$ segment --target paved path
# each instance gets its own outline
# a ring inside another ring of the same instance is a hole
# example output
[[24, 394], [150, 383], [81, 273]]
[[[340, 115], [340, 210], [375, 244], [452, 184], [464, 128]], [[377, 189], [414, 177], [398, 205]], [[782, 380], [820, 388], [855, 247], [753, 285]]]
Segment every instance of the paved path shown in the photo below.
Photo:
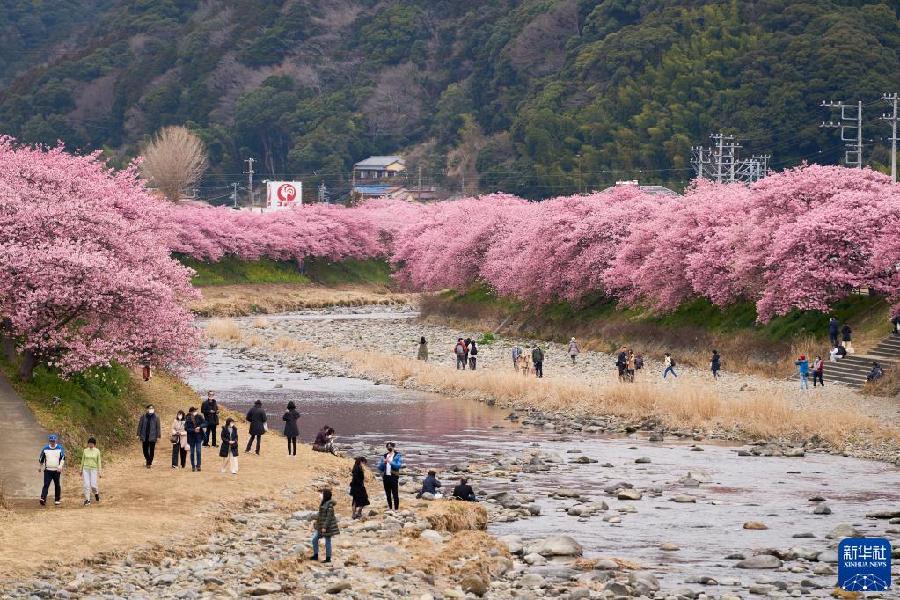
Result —
[[0, 483], [2, 495], [5, 499], [37, 498], [40, 492], [41, 482], [37, 460], [40, 450], [46, 442], [47, 435], [23, 400], [10, 385], [6, 379], [0, 376], [0, 415], [4, 416], [0, 422]]

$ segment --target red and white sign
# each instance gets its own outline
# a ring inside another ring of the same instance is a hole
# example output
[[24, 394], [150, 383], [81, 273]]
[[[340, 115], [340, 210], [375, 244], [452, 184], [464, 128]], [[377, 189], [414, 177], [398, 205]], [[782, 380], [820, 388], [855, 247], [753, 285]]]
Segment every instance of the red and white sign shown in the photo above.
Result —
[[302, 182], [274, 181], [267, 181], [267, 207], [271, 210], [285, 208], [302, 204]]

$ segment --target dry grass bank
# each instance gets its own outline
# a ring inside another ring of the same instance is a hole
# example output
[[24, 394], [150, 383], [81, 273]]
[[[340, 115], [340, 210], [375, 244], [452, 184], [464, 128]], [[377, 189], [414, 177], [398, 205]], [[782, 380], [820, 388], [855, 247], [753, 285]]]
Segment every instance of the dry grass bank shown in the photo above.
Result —
[[222, 340], [268, 346], [276, 352], [307, 353], [349, 364], [358, 375], [372, 379], [387, 380], [402, 386], [491, 400], [502, 406], [560, 412], [574, 416], [614, 416], [633, 421], [651, 418], [670, 428], [718, 431], [743, 439], [758, 440], [779, 439], [801, 441], [817, 436], [836, 449], [845, 448], [847, 444], [881, 442], [900, 445], [900, 429], [880, 422], [844, 405], [816, 402], [815, 406], [802, 406], [788, 398], [765, 392], [745, 391], [737, 398], [725, 398], [713, 385], [684, 382], [669, 388], [638, 383], [595, 386], [582, 379], [563, 377], [537, 379], [509, 371], [481, 370], [462, 374], [448, 366], [413, 360], [394, 355], [343, 348], [320, 348], [284, 336], [261, 342], [258, 332], [239, 331]]
[[[36, 501], [16, 502], [0, 513], [0, 577], [11, 579], [44, 568], [52, 561], [71, 563], [97, 555], [118, 556], [134, 548], [154, 544], [165, 550], [167, 541], [190, 536], [196, 540], [199, 533], [213, 528], [228, 512], [250, 499], [276, 496], [287, 485], [305, 489], [311, 503], [315, 502], [315, 490], [308, 486], [313, 479], [328, 476], [346, 479], [349, 472], [348, 460], [312, 452], [306, 445], [298, 447], [298, 456], [287, 468], [280, 437], [272, 433], [264, 437], [262, 456], [245, 456], [241, 447], [239, 475], [222, 474], [217, 450], [204, 448], [203, 471], [195, 474], [188, 469], [170, 469], [171, 448], [166, 434], [177, 410], [200, 405], [197, 395], [177, 379], [157, 374], [145, 387], [146, 397], [155, 405], [163, 427], [163, 436], [158, 445], [153, 469], [144, 469], [140, 446], [137, 440], [119, 451], [105, 454], [101, 489], [101, 503], [82, 507], [81, 474], [77, 464], [70, 464], [63, 475], [63, 506], [41, 508]], [[243, 443], [246, 439], [246, 425], [240, 423], [239, 432]]]
[[357, 306], [377, 304], [407, 304], [416, 302], [418, 295], [393, 292], [381, 286], [363, 284], [328, 287], [310, 284], [245, 284], [241, 285], [227, 285], [202, 288], [202, 298], [191, 304], [191, 310], [201, 316], [217, 316], [224, 317], [283, 312], [322, 308], [332, 306]]

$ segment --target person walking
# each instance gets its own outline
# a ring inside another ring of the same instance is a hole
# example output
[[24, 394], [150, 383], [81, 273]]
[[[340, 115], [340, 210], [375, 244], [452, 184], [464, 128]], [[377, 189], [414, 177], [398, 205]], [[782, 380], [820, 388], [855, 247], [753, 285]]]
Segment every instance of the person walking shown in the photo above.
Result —
[[469, 347], [469, 368], [474, 371], [476, 368], [478, 349], [477, 344], [475, 340], [471, 340]]
[[436, 471], [430, 469], [423, 481], [422, 486], [416, 497], [421, 498], [426, 493], [431, 495], [433, 499], [439, 497], [438, 489], [442, 486], [441, 482], [436, 478]]
[[155, 454], [155, 447], [157, 442], [161, 436], [161, 429], [159, 419], [152, 404], [146, 406], [146, 411], [139, 420], [138, 429], [138, 436], [142, 443], [142, 449], [147, 469], [151, 469]]
[[458, 338], [457, 342], [454, 348], [454, 352], [456, 357], [456, 366], [457, 370], [465, 370], [466, 366], [466, 351], [465, 344], [462, 338]]
[[531, 355], [534, 371], [537, 378], [543, 378], [543, 372], [542, 367], [544, 359], [544, 353], [542, 349], [536, 344], [533, 347]]
[[238, 471], [238, 431], [234, 419], [228, 416], [221, 431], [221, 444], [219, 452], [219, 456], [224, 459], [221, 471], [223, 474], [229, 466], [231, 474], [236, 475]]
[[188, 449], [188, 438], [185, 421], [185, 412], [179, 409], [172, 424], [170, 435], [170, 440], [172, 444], [172, 468], [177, 470], [180, 456], [180, 464], [181, 468], [185, 468]]
[[48, 435], [48, 444], [44, 446], [39, 456], [39, 473], [43, 469], [43, 484], [39, 501], [41, 506], [45, 506], [50, 484], [52, 482], [54, 486], [54, 504], [58, 507], [61, 503], [61, 474], [65, 465], [65, 452], [63, 447], [58, 442], [57, 436], [54, 434]]
[[329, 426], [325, 425], [317, 434], [312, 447], [313, 451], [335, 454], [333, 442], [335, 433], [335, 430]]
[[829, 330], [829, 337], [832, 347], [838, 346], [839, 323], [836, 317], [832, 316], [829, 320], [828, 328]]
[[207, 428], [203, 445], [217, 447], [217, 427], [219, 424], [218, 407], [214, 391], [208, 391], [206, 400], [201, 405], [201, 412], [207, 424]]
[[813, 382], [813, 386], [815, 389], [817, 380], [822, 387], [824, 387], [823, 372], [824, 374], [824, 362], [820, 356], [816, 356], [812, 368]]
[[616, 361], [616, 365], [618, 373], [618, 378], [620, 382], [626, 381], [627, 359], [627, 352], [625, 347], [621, 347], [617, 355]]
[[892, 333], [900, 335], [900, 312], [891, 318], [890, 322], [892, 326]]
[[417, 355], [417, 359], [421, 361], [428, 361], [428, 348], [426, 338], [422, 336], [419, 343], [418, 348]]
[[523, 351], [519, 358], [519, 368], [522, 374], [526, 376], [530, 373], [531, 367], [531, 360], [528, 354]]
[[576, 358], [580, 353], [580, 349], [576, 341], [576, 337], [572, 337], [569, 342], [568, 347], [568, 355], [570, 356], [573, 366], [576, 362]]
[[633, 383], [635, 380], [636, 363], [635, 354], [633, 350], [629, 349], [626, 360], [626, 380]]
[[798, 371], [800, 379], [800, 390], [808, 390], [809, 363], [805, 355], [801, 354], [794, 364], [798, 367]]
[[254, 440], [256, 443], [255, 454], [259, 456], [260, 450], [261, 436], [265, 434], [267, 430], [267, 416], [260, 400], [256, 400], [253, 407], [249, 410], [246, 416], [246, 420], [250, 424], [249, 431], [249, 438], [245, 449], [245, 453], [250, 453]]
[[358, 519], [362, 518], [364, 508], [370, 504], [367, 491], [365, 485], [365, 470], [363, 466], [367, 464], [367, 460], [364, 456], [360, 456], [355, 459], [351, 474], [351, 482], [349, 487], [349, 491], [352, 499], [352, 519]]
[[319, 541], [324, 537], [325, 545], [326, 557], [323, 562], [330, 563], [332, 558], [332, 537], [340, 534], [338, 523], [334, 509], [335, 503], [332, 497], [332, 493], [330, 489], [323, 489], [320, 505], [314, 527], [315, 529], [311, 542], [313, 552], [310, 560], [318, 560]]
[[202, 448], [206, 435], [207, 424], [202, 415], [195, 407], [190, 407], [185, 422], [185, 428], [187, 432], [187, 440], [189, 448], [190, 460], [192, 471], [201, 471]]
[[293, 401], [288, 402], [287, 409], [282, 418], [284, 422], [283, 434], [287, 438], [288, 452], [288, 456], [296, 456], [297, 450], [297, 439], [299, 436], [299, 430], [298, 421], [300, 416]]
[[396, 451], [394, 442], [388, 442], [386, 445], [387, 452], [383, 455], [378, 465], [378, 469], [383, 475], [383, 484], [387, 500], [388, 510], [399, 510], [399, 479], [400, 471], [404, 466], [402, 457], [400, 453]]
[[85, 497], [84, 506], [91, 505], [91, 493], [93, 492], [96, 503], [100, 501], [99, 486], [98, 480], [102, 475], [101, 471], [102, 463], [100, 450], [96, 446], [96, 439], [90, 436], [87, 441], [87, 447], [83, 449], [82, 454], [81, 464], [83, 480], [83, 488]]
[[670, 353], [666, 352], [664, 358], [664, 367], [663, 378], [666, 378], [667, 374], [671, 373], [675, 377], [677, 378], [677, 374], [674, 369], [675, 365], [675, 362]]
[[710, 368], [714, 379], [718, 379], [718, 374], [721, 369], [721, 357], [717, 350], [713, 349], [710, 364]]
[[523, 352], [521, 347], [517, 345], [512, 348], [512, 356], [513, 366], [515, 371], [519, 371], [521, 369], [521, 365], [519, 360]]
[[849, 325], [850, 324], [845, 323], [841, 329], [841, 333], [843, 344], [848, 354], [854, 353], [852, 342], [852, 330]]

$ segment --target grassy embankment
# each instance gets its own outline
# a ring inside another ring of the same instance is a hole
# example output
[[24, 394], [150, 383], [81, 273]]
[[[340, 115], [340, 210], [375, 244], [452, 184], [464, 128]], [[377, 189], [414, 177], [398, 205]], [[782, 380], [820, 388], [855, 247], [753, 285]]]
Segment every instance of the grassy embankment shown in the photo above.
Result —
[[[623, 344], [649, 355], [660, 357], [667, 351], [675, 354], [681, 363], [701, 367], [707, 364], [711, 350], [716, 347], [722, 354], [725, 367], [733, 370], [770, 376], [784, 376], [792, 372], [795, 354], [824, 355], [828, 352], [827, 328], [828, 315], [814, 311], [797, 311], [758, 325], [754, 305], [741, 303], [721, 309], [702, 299], [684, 304], [670, 314], [655, 314], [646, 310], [622, 308], [607, 298], [592, 299], [579, 306], [561, 302], [535, 309], [509, 299], [496, 297], [486, 287], [476, 287], [463, 293], [445, 292], [425, 297], [421, 303], [423, 316], [456, 319], [476, 323], [486, 330], [512, 330], [522, 334], [565, 343], [572, 335], [580, 339], [583, 348], [612, 352]], [[842, 322], [848, 322], [854, 330], [855, 347], [862, 350], [887, 335], [887, 305], [881, 298], [870, 296], [854, 296], [836, 303], [833, 313]]]
[[408, 303], [413, 299], [413, 295], [394, 292], [391, 287], [390, 268], [386, 262], [375, 260], [348, 260], [335, 262], [313, 259], [306, 261], [302, 272], [294, 262], [278, 262], [265, 259], [246, 263], [227, 257], [216, 263], [206, 263], [181, 257], [182, 262], [197, 272], [193, 280], [194, 285], [202, 290], [203, 298], [192, 304], [192, 310], [200, 316], [240, 316], [333, 306], [355, 306], [369, 304], [387, 304]]

